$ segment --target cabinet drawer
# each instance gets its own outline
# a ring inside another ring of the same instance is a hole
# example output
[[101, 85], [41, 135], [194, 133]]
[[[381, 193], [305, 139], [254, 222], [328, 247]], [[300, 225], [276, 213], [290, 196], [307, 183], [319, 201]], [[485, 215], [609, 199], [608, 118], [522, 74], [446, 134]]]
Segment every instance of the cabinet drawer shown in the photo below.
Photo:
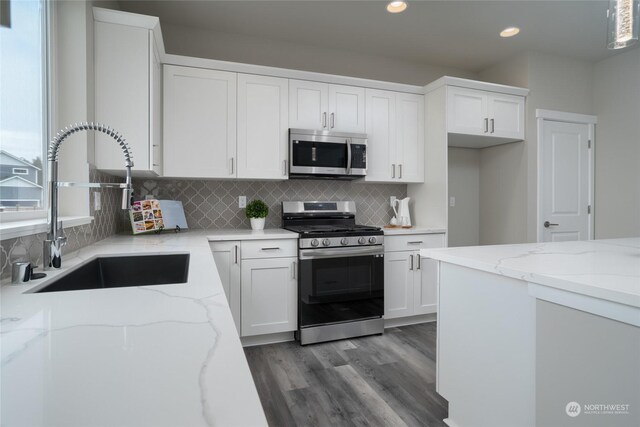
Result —
[[424, 248], [435, 248], [444, 247], [444, 234], [411, 234], [409, 235], [385, 236], [385, 252], [390, 252], [414, 250], [418, 250]]
[[297, 257], [297, 239], [281, 239], [279, 240], [263, 240], [243, 241], [241, 244], [241, 259], [268, 258]]

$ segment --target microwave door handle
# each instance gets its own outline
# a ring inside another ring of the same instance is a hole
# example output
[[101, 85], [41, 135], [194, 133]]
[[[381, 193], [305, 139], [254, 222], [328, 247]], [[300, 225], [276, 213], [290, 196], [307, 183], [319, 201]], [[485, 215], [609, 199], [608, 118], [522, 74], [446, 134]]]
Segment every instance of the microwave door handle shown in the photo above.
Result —
[[352, 154], [350, 138], [346, 140], [347, 148], [347, 164], [346, 173], [347, 175], [351, 175]]

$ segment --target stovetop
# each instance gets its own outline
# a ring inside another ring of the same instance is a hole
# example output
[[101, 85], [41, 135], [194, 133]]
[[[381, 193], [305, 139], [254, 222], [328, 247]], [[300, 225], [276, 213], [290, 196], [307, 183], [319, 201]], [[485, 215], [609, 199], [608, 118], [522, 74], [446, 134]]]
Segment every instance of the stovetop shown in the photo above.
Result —
[[290, 226], [284, 227], [288, 230], [304, 235], [313, 234], [336, 233], [345, 233], [356, 234], [374, 232], [380, 232], [381, 228], [377, 227], [360, 225], [345, 225], [332, 224], [328, 225], [310, 225]]

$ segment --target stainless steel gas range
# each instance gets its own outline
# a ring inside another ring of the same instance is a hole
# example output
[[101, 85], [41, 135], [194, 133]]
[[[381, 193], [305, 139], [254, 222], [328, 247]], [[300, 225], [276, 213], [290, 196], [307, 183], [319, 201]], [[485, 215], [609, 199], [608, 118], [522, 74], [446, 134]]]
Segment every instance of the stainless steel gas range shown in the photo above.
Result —
[[298, 290], [298, 328], [296, 338], [302, 345], [366, 335], [383, 333], [384, 289], [384, 242], [383, 231], [378, 227], [364, 226], [355, 224], [356, 207], [353, 201], [310, 201], [283, 202], [283, 228], [299, 233], [298, 247], [299, 261]]

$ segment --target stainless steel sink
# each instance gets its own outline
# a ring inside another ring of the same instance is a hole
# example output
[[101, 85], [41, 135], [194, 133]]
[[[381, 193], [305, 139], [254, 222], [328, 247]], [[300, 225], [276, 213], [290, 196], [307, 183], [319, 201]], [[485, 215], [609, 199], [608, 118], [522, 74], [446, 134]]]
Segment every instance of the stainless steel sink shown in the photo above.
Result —
[[97, 257], [84, 264], [57, 278], [45, 287], [34, 291], [34, 293], [66, 291], [106, 288], [131, 287], [142, 286], [186, 283], [188, 279], [189, 261], [190, 256], [187, 252], [179, 254], [145, 255], [117, 256], [105, 256]]

